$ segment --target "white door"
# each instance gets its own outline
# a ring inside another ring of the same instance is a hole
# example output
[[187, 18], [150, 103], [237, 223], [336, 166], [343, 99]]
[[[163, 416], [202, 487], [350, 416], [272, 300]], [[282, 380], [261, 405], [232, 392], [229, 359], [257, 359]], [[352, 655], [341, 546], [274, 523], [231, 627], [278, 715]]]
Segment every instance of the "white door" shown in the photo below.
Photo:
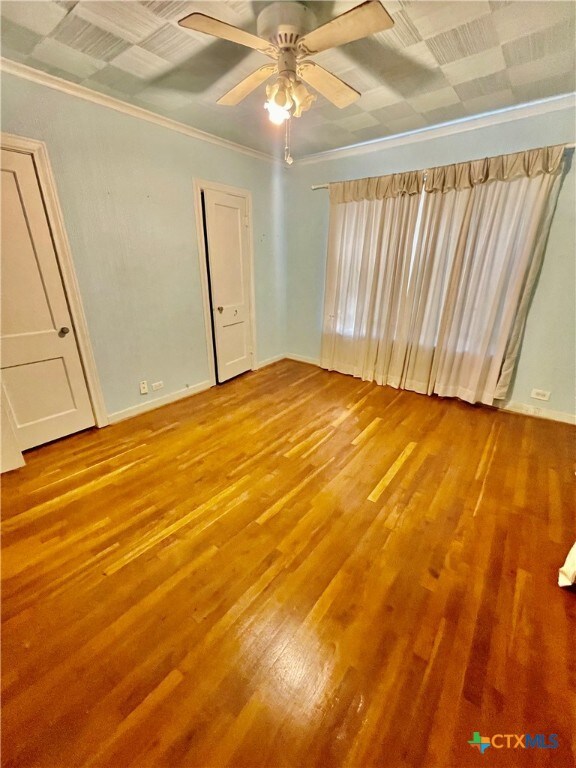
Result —
[[94, 418], [54, 248], [32, 157], [15, 151], [2, 150], [1, 179], [1, 363], [2, 385], [20, 449], [24, 450], [94, 425]]
[[204, 204], [214, 333], [218, 381], [223, 382], [252, 368], [251, 297], [251, 280], [249, 250], [249, 227], [246, 198], [207, 188], [204, 192]]

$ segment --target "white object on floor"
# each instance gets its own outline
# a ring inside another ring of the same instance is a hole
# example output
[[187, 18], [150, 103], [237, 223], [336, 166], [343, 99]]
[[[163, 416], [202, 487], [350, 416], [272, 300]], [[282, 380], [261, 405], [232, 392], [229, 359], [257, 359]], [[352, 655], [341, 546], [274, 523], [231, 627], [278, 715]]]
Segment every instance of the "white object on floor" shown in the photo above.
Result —
[[570, 586], [576, 583], [576, 542], [569, 552], [564, 565], [560, 568], [558, 582], [559, 586], [564, 587]]

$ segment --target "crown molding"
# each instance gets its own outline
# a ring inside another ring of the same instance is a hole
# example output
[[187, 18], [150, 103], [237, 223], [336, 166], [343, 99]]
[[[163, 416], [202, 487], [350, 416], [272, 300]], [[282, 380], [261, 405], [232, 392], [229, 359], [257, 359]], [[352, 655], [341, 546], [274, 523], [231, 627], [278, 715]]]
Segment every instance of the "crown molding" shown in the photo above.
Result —
[[61, 92], [119, 112], [132, 117], [143, 120], [190, 137], [202, 141], [255, 158], [269, 162], [275, 162], [275, 158], [265, 153], [219, 137], [192, 127], [188, 125], [140, 107], [125, 102], [108, 95], [89, 89], [82, 85], [74, 83], [36, 69], [22, 63], [0, 57], [0, 71], [37, 83]]
[[573, 92], [532, 102], [460, 119], [434, 126], [365, 142], [309, 155], [295, 162], [299, 166], [330, 160], [357, 156], [377, 151], [445, 137], [486, 127], [491, 127], [529, 117], [534, 117], [552, 112], [576, 107], [576, 93]]

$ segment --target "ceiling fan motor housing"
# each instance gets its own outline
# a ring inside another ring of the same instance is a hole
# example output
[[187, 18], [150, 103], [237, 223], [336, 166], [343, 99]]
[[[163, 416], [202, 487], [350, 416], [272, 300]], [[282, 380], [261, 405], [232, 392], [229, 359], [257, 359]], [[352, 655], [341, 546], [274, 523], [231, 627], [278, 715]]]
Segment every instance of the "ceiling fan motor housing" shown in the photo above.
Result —
[[257, 35], [268, 40], [283, 50], [291, 50], [295, 49], [298, 39], [316, 27], [316, 19], [314, 13], [304, 5], [298, 2], [274, 2], [261, 11], [257, 20]]

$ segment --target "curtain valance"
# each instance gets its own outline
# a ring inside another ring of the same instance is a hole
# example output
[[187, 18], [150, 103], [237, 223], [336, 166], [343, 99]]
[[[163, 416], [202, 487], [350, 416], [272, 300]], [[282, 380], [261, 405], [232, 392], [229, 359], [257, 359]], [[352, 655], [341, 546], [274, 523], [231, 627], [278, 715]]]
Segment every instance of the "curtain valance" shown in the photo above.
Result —
[[564, 152], [564, 144], [505, 155], [432, 168], [426, 171], [421, 170], [340, 182], [329, 183], [330, 202], [335, 204], [392, 198], [402, 195], [418, 195], [424, 187], [427, 192], [439, 191], [444, 192], [455, 189], [467, 189], [486, 182], [497, 180], [504, 181], [524, 177], [531, 178], [545, 173], [554, 174], [559, 170]]
[[349, 181], [329, 183], [330, 203], [339, 203], [358, 202], [364, 200], [379, 200], [396, 197], [400, 195], [410, 195], [419, 194], [423, 187], [423, 175], [421, 170], [384, 176], [367, 178]]
[[446, 192], [455, 189], [467, 189], [486, 182], [495, 181], [508, 181], [522, 177], [532, 178], [545, 173], [553, 174], [558, 171], [563, 157], [564, 145], [558, 145], [478, 160], [432, 168], [427, 171], [425, 186], [427, 192], [439, 191]]

